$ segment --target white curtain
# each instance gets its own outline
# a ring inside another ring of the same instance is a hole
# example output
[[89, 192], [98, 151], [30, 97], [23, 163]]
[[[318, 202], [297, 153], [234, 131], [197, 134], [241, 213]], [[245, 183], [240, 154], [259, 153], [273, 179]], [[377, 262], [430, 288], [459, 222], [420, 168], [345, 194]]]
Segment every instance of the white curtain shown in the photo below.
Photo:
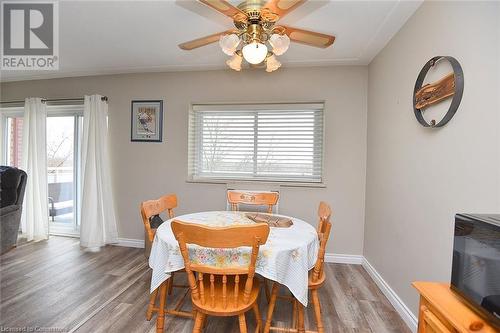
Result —
[[49, 222], [48, 210], [47, 162], [46, 141], [46, 124], [47, 110], [46, 105], [41, 98], [26, 98], [24, 109], [23, 127], [22, 158], [21, 169], [25, 170], [27, 174], [27, 181], [21, 223], [21, 229], [28, 241], [48, 239], [48, 220]]
[[111, 185], [107, 125], [108, 103], [103, 101], [101, 95], [93, 95], [84, 97], [84, 110], [82, 144], [82, 177], [81, 210], [80, 241], [81, 246], [96, 249], [107, 244], [117, 242], [117, 231], [113, 197]]

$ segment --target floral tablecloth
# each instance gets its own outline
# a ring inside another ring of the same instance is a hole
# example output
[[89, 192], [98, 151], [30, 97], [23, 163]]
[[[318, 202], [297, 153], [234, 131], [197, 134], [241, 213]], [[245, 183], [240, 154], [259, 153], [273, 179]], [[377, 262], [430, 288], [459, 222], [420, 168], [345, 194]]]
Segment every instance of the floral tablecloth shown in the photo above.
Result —
[[[313, 268], [316, 260], [319, 246], [316, 230], [309, 224], [299, 219], [291, 217], [293, 224], [290, 228], [271, 228], [267, 242], [260, 247], [259, 253], [256, 265], [256, 272], [270, 280], [276, 281], [283, 285], [287, 286], [292, 293], [303, 305], [307, 307], [308, 295], [308, 271]], [[149, 259], [149, 264], [152, 269], [151, 292], [160, 286], [162, 282], [168, 279], [171, 272], [184, 268], [184, 262], [179, 250], [178, 244], [172, 232], [170, 224], [173, 219], [164, 222], [157, 230]], [[241, 264], [249, 261], [249, 248], [245, 247], [233, 249], [212, 249], [189, 245], [189, 252], [191, 260], [201, 263], [208, 263], [223, 267], [237, 263]], [[245, 217], [245, 212], [216, 211], [188, 214], [174, 218], [180, 221], [212, 226], [225, 226], [241, 224], [251, 224], [256, 223]]]

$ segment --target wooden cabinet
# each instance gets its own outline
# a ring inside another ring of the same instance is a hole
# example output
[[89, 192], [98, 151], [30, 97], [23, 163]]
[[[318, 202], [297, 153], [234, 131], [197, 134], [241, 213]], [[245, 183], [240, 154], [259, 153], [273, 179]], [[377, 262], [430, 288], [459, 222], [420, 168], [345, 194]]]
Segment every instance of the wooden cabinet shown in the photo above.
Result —
[[418, 333], [499, 333], [500, 331], [492, 326], [488, 321], [479, 315], [472, 309], [454, 292], [450, 288], [449, 284], [428, 282], [416, 282], [412, 285], [417, 289], [420, 294], [419, 319]]

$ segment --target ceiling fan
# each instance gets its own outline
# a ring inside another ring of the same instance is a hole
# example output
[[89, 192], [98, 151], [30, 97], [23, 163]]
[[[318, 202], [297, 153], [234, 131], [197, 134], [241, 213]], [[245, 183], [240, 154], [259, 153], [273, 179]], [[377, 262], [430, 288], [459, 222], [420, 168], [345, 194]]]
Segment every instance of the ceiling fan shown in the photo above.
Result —
[[[307, 0], [250, 0], [244, 1], [236, 7], [225, 0], [197, 0], [200, 2], [233, 19], [235, 29], [231, 29], [180, 44], [179, 47], [184, 50], [192, 50], [219, 41], [219, 44], [225, 54], [232, 56], [226, 63], [232, 70], [241, 71], [243, 58], [252, 66], [265, 64], [267, 72], [271, 72], [279, 68], [281, 64], [276, 57], [284, 54], [287, 50], [291, 41], [315, 47], [326, 48], [332, 45], [335, 40], [334, 36], [324, 34], [276, 24], [277, 21], [304, 3]], [[266, 44], [270, 46], [271, 51]]]

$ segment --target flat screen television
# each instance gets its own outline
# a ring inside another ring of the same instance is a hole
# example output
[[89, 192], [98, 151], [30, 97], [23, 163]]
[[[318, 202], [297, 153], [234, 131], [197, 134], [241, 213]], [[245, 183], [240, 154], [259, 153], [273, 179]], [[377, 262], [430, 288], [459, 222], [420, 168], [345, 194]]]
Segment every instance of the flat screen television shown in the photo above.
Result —
[[481, 313], [490, 319], [495, 326], [500, 326], [500, 215], [470, 214], [457, 214], [455, 218], [455, 226], [451, 284], [451, 288], [467, 301]]

